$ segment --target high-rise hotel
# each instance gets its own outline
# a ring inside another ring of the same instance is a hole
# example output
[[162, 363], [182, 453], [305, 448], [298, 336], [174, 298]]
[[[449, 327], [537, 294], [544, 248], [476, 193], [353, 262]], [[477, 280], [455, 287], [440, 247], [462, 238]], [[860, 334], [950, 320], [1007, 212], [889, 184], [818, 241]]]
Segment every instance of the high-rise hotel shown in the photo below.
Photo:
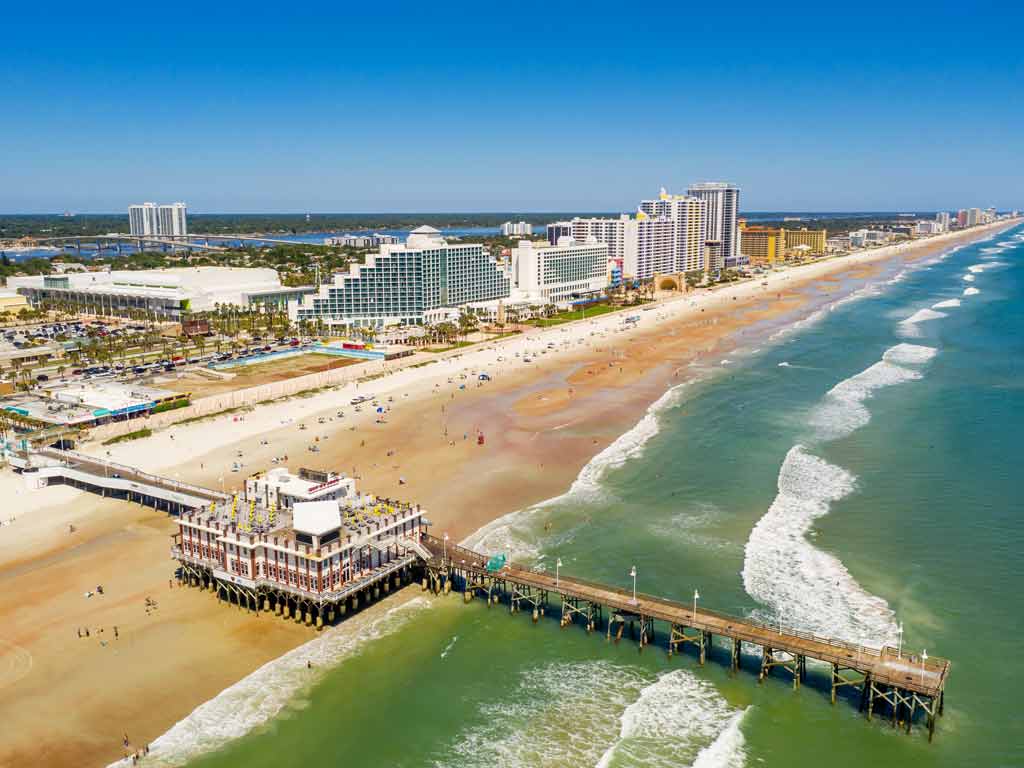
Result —
[[705, 269], [706, 205], [701, 199], [683, 195], [672, 195], [662, 189], [659, 198], [641, 201], [636, 216], [623, 215], [617, 218], [575, 218], [570, 221], [554, 223], [548, 226], [549, 240], [568, 234], [578, 242], [585, 242], [591, 239], [608, 245], [609, 258], [621, 265], [623, 275], [633, 279], [651, 279], [657, 274], [667, 274]]
[[423, 226], [412, 231], [404, 244], [382, 245], [378, 254], [369, 254], [364, 265], [353, 265], [350, 272], [334, 275], [333, 282], [323, 285], [317, 292], [289, 305], [289, 314], [293, 321], [320, 321], [329, 327], [383, 327], [388, 325], [433, 323], [448, 316], [447, 310], [471, 303], [506, 298], [510, 293], [510, 279], [507, 271], [478, 244], [449, 244], [435, 228]]
[[738, 229], [739, 201], [740, 189], [733, 184], [722, 182], [708, 182], [691, 185], [687, 194], [705, 202], [707, 222], [707, 241], [721, 244], [718, 251], [722, 264], [708, 264], [709, 269], [716, 270], [737, 265], [740, 254], [740, 238]]
[[129, 206], [130, 234], [138, 236], [187, 236], [187, 207], [185, 203], [179, 202], [168, 205], [159, 205], [149, 202]]

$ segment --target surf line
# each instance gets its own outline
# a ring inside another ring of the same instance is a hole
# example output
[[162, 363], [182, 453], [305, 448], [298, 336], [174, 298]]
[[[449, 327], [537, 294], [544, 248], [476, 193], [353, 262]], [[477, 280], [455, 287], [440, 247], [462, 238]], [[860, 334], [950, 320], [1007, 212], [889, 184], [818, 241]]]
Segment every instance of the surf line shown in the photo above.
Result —
[[790, 448], [779, 470], [776, 496], [766, 513], [755, 525], [746, 544], [742, 575], [745, 591], [772, 611], [770, 618], [777, 620], [783, 615], [790, 626], [877, 648], [895, 641], [896, 627], [894, 613], [884, 599], [866, 592], [837, 557], [816, 548], [806, 539], [816, 519], [830, 512], [832, 504], [854, 493], [858, 479], [851, 473], [811, 453], [810, 446], [842, 438], [866, 425], [872, 416], [865, 403], [880, 389], [923, 378], [921, 369], [938, 351], [931, 347], [902, 342], [887, 349], [879, 361], [834, 386], [814, 410], [810, 420], [813, 432], [809, 439]]

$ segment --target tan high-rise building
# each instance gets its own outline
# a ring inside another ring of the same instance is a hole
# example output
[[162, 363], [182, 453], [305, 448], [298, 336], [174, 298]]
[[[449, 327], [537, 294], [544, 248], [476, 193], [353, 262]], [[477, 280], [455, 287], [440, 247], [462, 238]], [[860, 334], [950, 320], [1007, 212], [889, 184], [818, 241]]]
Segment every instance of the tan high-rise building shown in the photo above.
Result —
[[739, 225], [740, 241], [740, 251], [744, 256], [748, 257], [751, 264], [773, 264], [777, 261], [781, 261], [785, 250], [786, 235], [784, 230], [776, 228], [759, 226], [747, 226], [745, 222], [741, 220]]
[[798, 246], [807, 245], [806, 253], [811, 254], [824, 254], [826, 250], [827, 231], [823, 229], [819, 230], [810, 230], [806, 228], [796, 230], [784, 229], [784, 251], [794, 251]]

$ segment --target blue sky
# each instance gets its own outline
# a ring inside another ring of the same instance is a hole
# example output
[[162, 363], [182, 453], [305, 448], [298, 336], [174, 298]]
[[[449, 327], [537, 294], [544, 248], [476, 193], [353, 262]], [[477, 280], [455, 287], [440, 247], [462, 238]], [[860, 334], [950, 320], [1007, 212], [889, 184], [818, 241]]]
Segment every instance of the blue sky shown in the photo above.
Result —
[[1023, 12], [1012, 2], [801, 4], [616, 3], [394, 3], [191, 4], [46, 4], [5, 6], [0, 52], [0, 212], [123, 211], [130, 202], [185, 200], [194, 212], [292, 211], [301, 212], [572, 210], [629, 210], [661, 185], [680, 191], [692, 180], [729, 180], [741, 185], [745, 210], [927, 210], [974, 205], [1024, 208]]

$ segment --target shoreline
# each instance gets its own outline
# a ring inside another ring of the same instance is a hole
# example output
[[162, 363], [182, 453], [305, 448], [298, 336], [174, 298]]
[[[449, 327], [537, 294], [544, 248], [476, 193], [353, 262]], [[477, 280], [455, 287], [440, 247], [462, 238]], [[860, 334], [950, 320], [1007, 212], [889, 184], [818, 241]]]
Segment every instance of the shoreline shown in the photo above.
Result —
[[[509, 513], [564, 495], [594, 458], [636, 427], [671, 387], [693, 379], [689, 368], [721, 353], [749, 329], [799, 321], [809, 303], [836, 301], [840, 282], [870, 279], [880, 261], [915, 260], [1018, 224], [1013, 221], [944, 239], [938, 238], [819, 261], [767, 275], [768, 287], [755, 280], [687, 294], [651, 306], [635, 330], [623, 331], [619, 312], [465, 349], [417, 370], [400, 370], [363, 388], [395, 399], [383, 425], [369, 413], [355, 414], [347, 402], [357, 389], [346, 387], [283, 403], [260, 405], [248, 413], [166, 428], [146, 439], [109, 447], [113, 459], [215, 487], [235, 487], [252, 471], [269, 468], [271, 458], [288, 454], [290, 467], [330, 468], [359, 475], [361, 489], [422, 502], [435, 524], [435, 533], [449, 530], [457, 541]], [[197, 603], [191, 621], [203, 639], [138, 634], [141, 656], [104, 669], [108, 679], [129, 680], [128, 698], [148, 701], [159, 684], [162, 717], [123, 714], [116, 723], [74, 697], [77, 690], [88, 701], [95, 674], [80, 680], [80, 665], [59, 660], [75, 640], [73, 623], [81, 581], [123, 580], [127, 589], [159, 586], [171, 571], [167, 558], [156, 560], [172, 524], [165, 517], [122, 503], [73, 494], [62, 506], [58, 526], [46, 524], [53, 504], [34, 503], [14, 525], [30, 525], [33, 542], [64, 537], [46, 552], [20, 550], [0, 537], [0, 579], [10, 582], [9, 596], [40, 579], [65, 594], [49, 608], [71, 610], [63, 623], [70, 641], [47, 642], [8, 596], [0, 605], [0, 617], [12, 630], [12, 642], [36, 659], [24, 676], [0, 684], [22, 708], [50, 711], [74, 698], [77, 719], [72, 728], [43, 723], [4, 704], [13, 744], [0, 738], [0, 761], [11, 765], [36, 763], [41, 753], [25, 751], [31, 745], [62, 738], [64, 749], [44, 752], [48, 765], [116, 760], [122, 727], [130, 728], [133, 738], [150, 741], [213, 696], [185, 678], [167, 688], [175, 667], [153, 669], [171, 649], [209, 681], [220, 650], [242, 647], [269, 626], [257, 619], [228, 622], [225, 608], [200, 600], [192, 590], [165, 613], [186, 612]], [[285, 622], [272, 624], [282, 629], [258, 649], [267, 662], [312, 636]], [[261, 665], [248, 658], [215, 676], [234, 677], [222, 690]], [[129, 533], [145, 545], [143, 552], [127, 551], [117, 565], [108, 560]], [[533, 351], [555, 344], [529, 364], [513, 364], [515, 351]], [[486, 368], [495, 380], [485, 385], [461, 372]], [[181, 622], [181, 615], [150, 617], [158, 628]], [[145, 577], [123, 573], [141, 562], [149, 558]], [[83, 533], [71, 543], [65, 529], [70, 518]], [[33, 681], [42, 662], [51, 666], [45, 680]], [[61, 563], [79, 565], [88, 575], [57, 568]], [[484, 447], [469, 437], [478, 429], [487, 436]], [[101, 651], [91, 650], [86, 663], [99, 663]], [[235, 459], [245, 464], [242, 473], [229, 472]], [[150, 668], [143, 675], [134, 665], [141, 662]], [[86, 450], [104, 453], [107, 449], [92, 444]], [[18, 529], [3, 527], [0, 536]]]

